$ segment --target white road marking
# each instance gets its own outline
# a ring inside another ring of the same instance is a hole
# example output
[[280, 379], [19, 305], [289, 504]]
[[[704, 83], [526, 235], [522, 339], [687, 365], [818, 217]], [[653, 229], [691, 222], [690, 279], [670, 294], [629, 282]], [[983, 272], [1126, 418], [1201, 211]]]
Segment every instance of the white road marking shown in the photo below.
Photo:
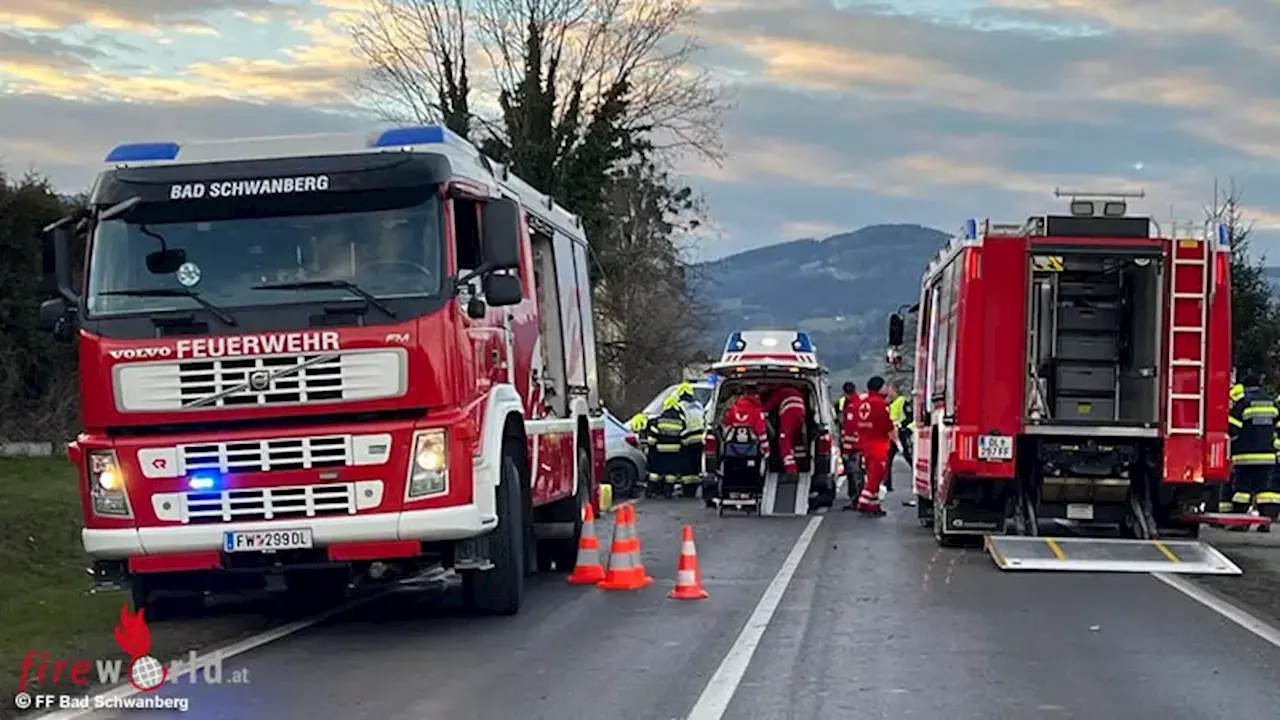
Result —
[[736, 640], [707, 684], [686, 720], [720, 720], [727, 710], [762, 638], [808, 548], [825, 516], [814, 516], [809, 522], [767, 588]]
[[[373, 595], [342, 604], [312, 617], [286, 624], [221, 648], [198, 655], [191, 666], [202, 667], [207, 659], [213, 657], [226, 659], [240, 655], [313, 626], [327, 619], [376, 599], [381, 595]], [[41, 716], [34, 720], [69, 720], [91, 716], [95, 713], [128, 712], [123, 710], [101, 709], [99, 701], [113, 702], [140, 694], [139, 690], [127, 682], [91, 697], [88, 709], [70, 709]]]
[[1177, 575], [1162, 573], [1151, 573], [1155, 578], [1215, 612], [1276, 647], [1280, 647], [1280, 630], [1255, 616], [1231, 602], [1216, 595]]

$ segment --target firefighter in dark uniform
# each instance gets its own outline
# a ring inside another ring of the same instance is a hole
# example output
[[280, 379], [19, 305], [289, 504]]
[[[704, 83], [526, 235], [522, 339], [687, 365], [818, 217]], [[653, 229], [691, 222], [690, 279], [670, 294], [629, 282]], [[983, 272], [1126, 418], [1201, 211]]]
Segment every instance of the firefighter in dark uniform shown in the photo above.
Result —
[[1277, 425], [1280, 421], [1280, 412], [1275, 401], [1260, 389], [1260, 379], [1254, 374], [1248, 374], [1242, 381], [1246, 391], [1232, 406], [1229, 418], [1232, 466], [1235, 477], [1235, 487], [1231, 499], [1233, 512], [1244, 514], [1256, 508], [1261, 511], [1265, 505], [1268, 515], [1276, 510], [1278, 497], [1273, 488], [1273, 477], [1276, 463]]
[[[1215, 490], [1215, 495], [1217, 511], [1221, 513], [1232, 513], [1233, 506], [1229, 497], [1234, 493], [1235, 481], [1234, 469], [1232, 470], [1225, 488], [1220, 486]], [[1244, 396], [1245, 388], [1242, 384], [1236, 383], [1230, 389], [1229, 394], [1228, 413], [1230, 418], [1230, 413], [1236, 402]], [[1231, 454], [1230, 440], [1228, 446], [1228, 457]]]
[[664, 497], [671, 497], [675, 485], [680, 483], [684, 474], [685, 442], [687, 435], [686, 415], [677, 396], [673, 394], [664, 401], [662, 412], [649, 421], [646, 431], [648, 475], [647, 495], [660, 494]]

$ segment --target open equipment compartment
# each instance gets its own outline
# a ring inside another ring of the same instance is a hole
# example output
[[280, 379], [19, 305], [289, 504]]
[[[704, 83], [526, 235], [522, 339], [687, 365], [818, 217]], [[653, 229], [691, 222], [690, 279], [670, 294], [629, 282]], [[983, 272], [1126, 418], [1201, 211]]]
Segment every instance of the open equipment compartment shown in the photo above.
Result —
[[1153, 428], [1158, 425], [1162, 350], [1164, 257], [1160, 247], [1077, 247], [1035, 248], [1028, 267], [1031, 275], [1028, 320], [1028, 415], [1031, 422], [1047, 424]]

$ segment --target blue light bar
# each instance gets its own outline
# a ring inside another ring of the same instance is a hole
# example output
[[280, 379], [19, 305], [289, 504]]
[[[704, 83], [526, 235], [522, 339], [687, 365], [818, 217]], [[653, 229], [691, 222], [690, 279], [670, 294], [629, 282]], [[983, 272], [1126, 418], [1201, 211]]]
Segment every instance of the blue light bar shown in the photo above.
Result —
[[188, 482], [189, 487], [194, 490], [209, 490], [214, 488], [217, 483], [214, 477], [206, 475], [198, 475], [190, 478]]
[[715, 373], [708, 373], [705, 379], [707, 383], [714, 387], [718, 384], [719, 375]]
[[135, 143], [119, 145], [109, 152], [105, 159], [106, 162], [130, 162], [160, 160], [175, 160], [179, 153], [180, 147], [177, 143], [169, 142], [155, 142], [153, 143]]
[[725, 348], [725, 353], [734, 352], [740, 352], [746, 349], [746, 344], [742, 337], [741, 332], [735, 331], [730, 335]]
[[795, 352], [809, 353], [814, 351], [810, 338], [807, 333], [803, 331], [798, 331], [795, 339], [792, 344], [792, 347]]
[[964, 228], [965, 238], [970, 240], [975, 239], [978, 237], [977, 223], [975, 218], [971, 218], [966, 220]]
[[383, 132], [373, 143], [373, 147], [397, 147], [427, 144], [440, 144], [446, 142], [446, 129], [440, 126], [417, 126], [413, 127], [396, 128]]
[[1231, 243], [1231, 235], [1229, 227], [1224, 223], [1219, 223], [1217, 226], [1217, 235], [1219, 245], [1229, 248]]

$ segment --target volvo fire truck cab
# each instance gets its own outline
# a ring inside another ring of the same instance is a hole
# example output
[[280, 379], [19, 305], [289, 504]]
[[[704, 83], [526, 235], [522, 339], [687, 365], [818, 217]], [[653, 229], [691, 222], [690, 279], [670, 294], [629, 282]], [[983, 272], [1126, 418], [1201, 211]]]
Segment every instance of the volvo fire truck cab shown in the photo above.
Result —
[[99, 584], [130, 586], [135, 605], [160, 618], [213, 590], [284, 590], [298, 601], [341, 596], [357, 583], [461, 579], [466, 603], [482, 613], [513, 614], [520, 610], [526, 573], [572, 567], [585, 504], [593, 502], [605, 455], [586, 241], [580, 219], [445, 128], [425, 125], [376, 132], [181, 143], [127, 143], [111, 150], [93, 188], [87, 211], [47, 227], [58, 296], [41, 307], [44, 324], [77, 343], [84, 430], [68, 448], [79, 473], [84, 507], [83, 542]]
[[[709, 370], [716, 377], [713, 393], [708, 405], [710, 419], [704, 445], [703, 470], [708, 482], [716, 480], [724, 460], [722, 449], [727, 439], [720, 435], [719, 422], [736, 399], [752, 388], [765, 391], [784, 385], [800, 389], [805, 394], [808, 415], [802, 436], [793, 441], [793, 452], [799, 472], [792, 476], [786, 475], [778, 451], [778, 419], [774, 413], [767, 418], [770, 453], [765, 460], [764, 475], [759, 495], [738, 502], [733, 498], [715, 498], [722, 510], [726, 503], [750, 509], [762, 515], [806, 515], [820, 507], [830, 508], [834, 503], [840, 481], [838, 422], [829, 393], [828, 371], [819, 363], [815, 347], [807, 332], [792, 330], [749, 330], [732, 332], [720, 359]], [[709, 492], [704, 482], [704, 497]]]
[[[1069, 201], [1069, 213], [1033, 216], [1023, 223], [1001, 225], [973, 220], [931, 262], [923, 278], [915, 345], [915, 490], [921, 525], [931, 526], [939, 544], [952, 545], [969, 536], [982, 536], [998, 566], [1008, 570], [1092, 570], [1239, 573], [1239, 569], [1214, 549], [1194, 540], [1203, 521], [1229, 521], [1216, 515], [1216, 489], [1228, 482], [1227, 403], [1231, 363], [1229, 237], [1217, 228], [1163, 236], [1156, 221], [1127, 213], [1127, 194], [1061, 193]], [[901, 323], [890, 322], [891, 345], [901, 336]]]

